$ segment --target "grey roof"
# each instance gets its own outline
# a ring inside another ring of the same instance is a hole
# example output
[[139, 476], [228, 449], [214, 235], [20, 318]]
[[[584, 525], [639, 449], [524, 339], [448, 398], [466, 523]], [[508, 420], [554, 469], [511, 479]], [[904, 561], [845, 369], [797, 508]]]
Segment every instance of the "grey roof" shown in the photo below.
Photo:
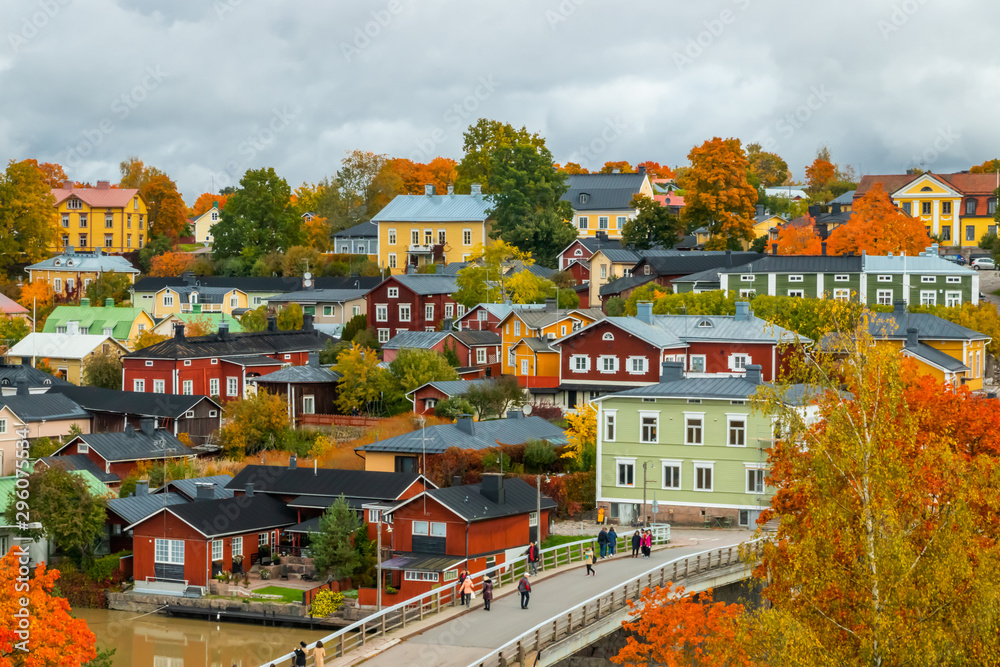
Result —
[[214, 493], [213, 497], [216, 499], [232, 497], [235, 493], [230, 489], [225, 486], [232, 480], [232, 476], [227, 474], [174, 480], [152, 493], [160, 494], [165, 487], [168, 491], [173, 488], [178, 493], [187, 498], [193, 500], [197, 498], [197, 485], [200, 483], [209, 483], [214, 484]]
[[613, 263], [636, 263], [642, 258], [636, 251], [623, 248], [616, 249], [612, 248], [603, 248], [599, 251]]
[[88, 472], [100, 481], [106, 484], [119, 482], [120, 478], [115, 474], [106, 472], [100, 468], [84, 454], [75, 454], [71, 455], [42, 457], [44, 458], [38, 459], [50, 467], [60, 467], [67, 470], [78, 470]]
[[499, 319], [502, 319], [512, 312], [517, 311], [529, 311], [531, 310], [542, 311], [546, 308], [544, 304], [510, 304], [488, 303], [480, 303], [475, 306], [466, 313], [461, 319], [469, 318], [470, 314], [477, 309], [481, 309], [485, 310]]
[[828, 203], [833, 204], [852, 205], [854, 197], [855, 190], [849, 190], [834, 199]]
[[[285, 532], [292, 533], [299, 533], [304, 534], [320, 532], [319, 527], [321, 516], [317, 516], [289, 527], [285, 529]], [[291, 503], [287, 506], [294, 507]]]
[[470, 347], [479, 346], [499, 345], [501, 342], [501, 336], [497, 333], [485, 330], [471, 330], [466, 330], [450, 332], [451, 336]]
[[675, 278], [670, 282], [675, 283], [713, 283], [718, 284], [720, 281], [720, 268], [712, 268], [685, 276]]
[[[161, 510], [173, 514], [200, 532], [206, 537], [213, 537], [259, 531], [266, 529], [294, 525], [297, 521], [296, 514], [279, 499], [263, 494], [256, 494], [250, 498], [244, 496], [202, 501], [170, 506]], [[227, 521], [219, 521], [220, 516], [227, 518]]]
[[250, 366], [282, 366], [286, 362], [274, 358], [262, 355], [241, 355], [237, 356], [231, 356], [223, 358], [225, 362], [245, 367]]
[[970, 369], [964, 363], [924, 343], [918, 343], [914, 346], [906, 345], [904, 351], [924, 360], [933, 365], [950, 372], [956, 372], [967, 371]]
[[726, 378], [690, 378], [633, 388], [603, 397], [599, 397], [594, 400], [600, 400], [611, 397], [624, 396], [681, 398], [686, 397], [729, 399], [745, 399], [754, 394], [760, 386], [750, 382], [742, 377], [728, 377]]
[[[746, 319], [738, 319], [734, 316], [702, 315], [654, 315], [653, 320], [655, 325], [669, 331], [685, 342], [699, 341], [790, 342], [797, 340], [805, 343], [809, 339], [794, 332], [757, 317], [751, 313]], [[698, 326], [708, 322], [712, 326]]]
[[455, 556], [433, 555], [418, 553], [396, 553], [392, 558], [382, 563], [382, 568], [391, 569], [420, 570], [434, 572], [442, 572], [450, 569], [466, 561], [465, 558]]
[[525, 264], [522, 262], [516, 262], [506, 273], [511, 275], [525, 271], [541, 278], [550, 279], [558, 272], [553, 269], [541, 266], [537, 264]]
[[197, 303], [222, 304], [226, 295], [233, 291], [233, 288], [198, 286], [179, 285], [166, 288], [176, 292], [180, 299], [181, 303], [189, 303], [191, 294], [197, 293]]
[[81, 406], [69, 398], [59, 393], [38, 393], [40, 394], [18, 395], [8, 396], [0, 398], [0, 408], [5, 405], [20, 419], [25, 422], [32, 422], [71, 419], [89, 420], [90, 416]]
[[17, 381], [23, 379], [27, 381], [29, 387], [62, 386], [71, 384], [66, 381], [25, 364], [0, 364], [0, 387], [16, 386]]
[[752, 252], [698, 251], [681, 252], [670, 255], [648, 255], [638, 261], [632, 273], [636, 274], [643, 273], [644, 269], [638, 268], [648, 264], [651, 269], [651, 273], [655, 275], [685, 275], [714, 268], [719, 268], [731, 266], [742, 266], [765, 256], [761, 254]]
[[[467, 521], [479, 521], [534, 512], [538, 503], [537, 490], [526, 482], [518, 478], [508, 478], [503, 480], [504, 496], [503, 504], [497, 504], [482, 494], [482, 483], [439, 488], [428, 491], [427, 495], [444, 505]], [[541, 495], [541, 510], [556, 508], [556, 503], [546, 495]]]
[[936, 251], [929, 255], [922, 253], [916, 256], [873, 256], [869, 255], [864, 258], [864, 270], [868, 273], [901, 273], [905, 270], [908, 273], [961, 275], [976, 275], [976, 271], [968, 267], [958, 265], [939, 256]]
[[674, 249], [684, 249], [695, 248], [698, 244], [696, 235], [691, 234], [683, 236], [674, 246]]
[[845, 256], [801, 255], [797, 256], [771, 255], [761, 256], [752, 262], [730, 268], [720, 268], [720, 274], [756, 273], [861, 273], [863, 268], [862, 256]]
[[482, 379], [467, 380], [431, 381], [407, 393], [408, 396], [421, 389], [429, 386], [434, 388], [449, 396], [456, 396], [465, 394], [471, 388], [478, 385], [487, 384], [492, 384], [494, 379]]
[[576, 239], [565, 248], [560, 254], [561, 255], [576, 243], [579, 243], [593, 253], [598, 249], [609, 248], [622, 248], [623, 246], [620, 239], [600, 238], [588, 236]]
[[167, 506], [184, 504], [188, 502], [187, 498], [175, 493], [164, 493], [155, 495], [130, 496], [123, 498], [108, 498], [107, 507], [109, 511], [113, 512], [123, 519], [127, 524], [133, 524], [140, 521]]
[[388, 278], [387, 280], [394, 279], [410, 290], [419, 295], [444, 294], [450, 294], [459, 290], [454, 277], [434, 274], [401, 274]]
[[485, 221], [492, 206], [487, 196], [450, 194], [452, 195], [398, 195], [372, 218], [372, 222], [398, 222], [416, 221], [420, 222]]
[[550, 311], [533, 311], [519, 312], [518, 316], [525, 324], [528, 328], [537, 329], [545, 327], [565, 319], [577, 313], [587, 316], [592, 319], [597, 320], [605, 318], [604, 312], [597, 308], [588, 308], [586, 309], [581, 309]]
[[438, 265], [437, 275], [457, 276], [458, 272], [470, 265], [472, 262], [451, 262], [443, 266]]
[[[645, 174], [634, 173], [630, 174], [572, 174], [567, 176], [568, 189], [560, 199], [569, 202], [575, 211], [603, 210], [634, 210], [631, 201], [634, 195], [638, 194], [646, 177]], [[587, 202], [581, 203], [580, 194], [588, 195]]]
[[[635, 317], [610, 317], [605, 320], [615, 326], [657, 347], [682, 347], [686, 344], [666, 327], [650, 325]], [[589, 326], [580, 331], [589, 330]], [[576, 331], [574, 335], [580, 333]]]
[[327, 367], [306, 365], [302, 366], [291, 366], [254, 378], [248, 378], [248, 382], [267, 383], [336, 383], [341, 379], [341, 375]]
[[426, 452], [434, 454], [441, 453], [452, 447], [481, 450], [497, 447], [497, 443], [516, 445], [524, 443], [531, 439], [541, 439], [557, 445], [566, 444], [566, 436], [562, 429], [539, 417], [533, 415], [524, 418], [516, 419], [503, 419], [475, 422], [472, 434], [467, 433], [456, 424], [448, 424], [428, 427], [359, 447], [359, 451], [376, 451], [418, 453], [422, 451], [422, 433], [426, 444]]
[[104, 272], [127, 273], [137, 274], [141, 272], [134, 268], [125, 257], [114, 255], [108, 255], [99, 249], [94, 251], [66, 252], [28, 266], [25, 270], [45, 270], [78, 271], [100, 273]]
[[51, 388], [48, 393], [52, 395], [57, 393], [66, 396], [88, 411], [136, 415], [177, 419], [204, 400], [221, 409], [221, 405], [209, 397], [204, 395], [154, 394], [143, 392], [124, 391], [94, 387], [71, 385], [58, 385]]
[[218, 333], [204, 336], [179, 338], [173, 337], [159, 343], [128, 353], [126, 357], [148, 359], [174, 359], [243, 356], [254, 354], [268, 354], [323, 350], [329, 337], [317, 331], [287, 330], [232, 333], [223, 336]]
[[362, 298], [370, 291], [366, 289], [318, 289], [316, 290], [301, 290], [289, 292], [275, 296], [268, 297], [268, 303], [288, 303], [309, 304], [332, 303], [341, 303]]
[[450, 334], [448, 332], [440, 331], [404, 331], [398, 333], [387, 342], [382, 345], [382, 349], [402, 349], [406, 348], [429, 349], [443, 340]]
[[964, 340], [986, 340], [989, 336], [928, 313], [892, 313], [872, 313], [869, 319], [869, 331], [872, 336], [894, 339], [905, 339], [907, 328], [914, 327], [918, 329], [918, 340], [939, 340], [943, 339]]
[[378, 236], [378, 224], [370, 220], [332, 234], [336, 238], [366, 238]]
[[556, 348], [553, 348], [547, 339], [542, 339], [535, 337], [523, 337], [509, 349], [513, 349], [519, 344], [524, 343], [528, 348], [537, 353], [540, 352], [557, 352]]
[[599, 292], [601, 297], [620, 294], [625, 291], [642, 285], [654, 280], [659, 276], [653, 275], [643, 275], [639, 274], [615, 279], [600, 287]]
[[[63, 447], [67, 447], [78, 439], [82, 440], [107, 461], [114, 462], [169, 458], [173, 458], [193, 455], [192, 451], [181, 443], [171, 432], [160, 428], [151, 435], [147, 435], [140, 430], [128, 430], [124, 432], [82, 434]], [[163, 445], [158, 444], [162, 438]]]

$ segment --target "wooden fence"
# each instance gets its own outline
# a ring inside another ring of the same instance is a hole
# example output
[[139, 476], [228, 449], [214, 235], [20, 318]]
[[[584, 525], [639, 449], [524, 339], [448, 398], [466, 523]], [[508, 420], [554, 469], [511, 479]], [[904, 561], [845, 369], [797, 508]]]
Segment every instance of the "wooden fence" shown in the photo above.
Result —
[[344, 415], [320, 414], [303, 414], [297, 416], [299, 426], [339, 426], [362, 427], [370, 427], [377, 426], [385, 420], [384, 418], [362, 416]]

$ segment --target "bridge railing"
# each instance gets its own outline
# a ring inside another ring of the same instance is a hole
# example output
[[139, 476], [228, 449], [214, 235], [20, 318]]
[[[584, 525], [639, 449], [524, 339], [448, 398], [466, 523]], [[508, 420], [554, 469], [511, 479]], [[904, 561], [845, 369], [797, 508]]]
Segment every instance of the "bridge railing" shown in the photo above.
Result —
[[[640, 599], [645, 588], [663, 587], [669, 582], [680, 582], [714, 570], [746, 562], [741, 558], [739, 545], [708, 550], [675, 559], [654, 568], [625, 583], [616, 586], [575, 606], [537, 625], [518, 637], [473, 663], [468, 667], [507, 667], [517, 664], [523, 666], [528, 664], [529, 657], [628, 606], [628, 601]], [[753, 558], [760, 544], [759, 539], [746, 544], [751, 547], [749, 552]]]
[[[322, 638], [328, 659], [340, 657], [365, 646], [374, 639], [418, 621], [449, 607], [457, 606], [460, 602], [456, 581], [377, 612]], [[586, 548], [597, 543], [596, 536], [540, 550], [538, 568], [539, 572], [577, 562], [583, 561]], [[529, 566], [525, 554], [517, 558], [482, 571], [470, 574], [476, 585], [477, 592], [481, 590], [482, 577], [487, 574], [493, 579], [495, 590], [506, 584], [516, 584], [528, 570]], [[658, 545], [670, 542], [670, 525], [657, 523], [651, 530], [654, 544]], [[631, 532], [617, 536], [616, 545], [618, 553], [631, 549]], [[292, 664], [293, 654], [289, 653], [267, 663], [279, 667]], [[311, 654], [306, 661], [308, 666], [314, 665]]]

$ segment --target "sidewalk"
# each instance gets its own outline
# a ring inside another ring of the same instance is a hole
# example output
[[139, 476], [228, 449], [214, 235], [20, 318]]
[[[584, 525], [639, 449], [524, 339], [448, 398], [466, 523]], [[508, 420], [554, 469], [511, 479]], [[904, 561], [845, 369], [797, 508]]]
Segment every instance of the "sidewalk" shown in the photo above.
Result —
[[752, 533], [746, 530], [721, 530], [684, 529], [673, 532], [671, 544], [654, 547], [652, 559], [633, 559], [628, 554], [600, 560], [595, 567], [599, 576], [586, 578], [581, 575], [584, 563], [572, 563], [540, 572], [538, 576], [529, 578], [533, 589], [529, 609], [525, 612], [520, 611], [516, 583], [496, 589], [492, 611], [486, 612], [478, 595], [471, 608], [451, 607], [422, 621], [408, 623], [406, 629], [385, 637], [374, 638], [365, 646], [326, 664], [341, 667], [367, 661], [366, 665], [393, 667], [417, 663], [412, 651], [418, 651], [421, 664], [465, 666], [548, 618], [621, 582], [627, 581], [665, 561], [707, 549], [735, 545], [749, 538]]

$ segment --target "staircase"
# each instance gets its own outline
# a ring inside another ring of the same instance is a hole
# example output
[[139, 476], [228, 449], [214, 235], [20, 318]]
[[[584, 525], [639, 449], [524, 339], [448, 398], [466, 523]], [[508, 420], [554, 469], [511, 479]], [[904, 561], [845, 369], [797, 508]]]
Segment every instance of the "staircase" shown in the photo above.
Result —
[[314, 579], [316, 571], [311, 558], [299, 556], [282, 556], [281, 563], [287, 567], [287, 575], [289, 580]]

